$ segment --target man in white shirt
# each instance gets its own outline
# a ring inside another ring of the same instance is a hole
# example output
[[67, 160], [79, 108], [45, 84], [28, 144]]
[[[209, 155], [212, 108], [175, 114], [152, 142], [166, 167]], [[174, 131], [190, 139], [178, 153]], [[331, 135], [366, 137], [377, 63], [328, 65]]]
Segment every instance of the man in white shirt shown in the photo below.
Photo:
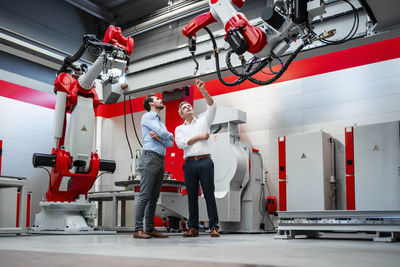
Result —
[[189, 216], [189, 228], [188, 232], [184, 234], [184, 237], [199, 237], [199, 232], [198, 228], [199, 222], [199, 212], [198, 203], [199, 181], [206, 201], [210, 229], [212, 237], [219, 237], [218, 228], [218, 216], [214, 192], [215, 191], [214, 182], [214, 165], [210, 154], [211, 150], [208, 143], [210, 128], [211, 124], [215, 117], [216, 111], [216, 104], [205, 88], [205, 82], [197, 79], [195, 82], [197, 87], [204, 97], [208, 105], [207, 110], [203, 116], [199, 118], [195, 118], [193, 108], [188, 102], [182, 102], [179, 107], [179, 113], [184, 120], [184, 123], [175, 129], [175, 141], [178, 147], [184, 150], [185, 163], [183, 165], [184, 177], [188, 196]]

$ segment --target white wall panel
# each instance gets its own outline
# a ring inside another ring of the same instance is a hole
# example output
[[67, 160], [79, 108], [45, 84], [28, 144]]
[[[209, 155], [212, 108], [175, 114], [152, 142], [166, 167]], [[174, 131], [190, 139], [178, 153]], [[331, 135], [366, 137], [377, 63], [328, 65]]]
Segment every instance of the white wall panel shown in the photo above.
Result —
[[[23, 86], [37, 90], [42, 91], [49, 93], [53, 93], [54, 88], [54, 84], [47, 83], [30, 78], [8, 71], [1, 69], [0, 70], [0, 78], [5, 81]], [[16, 64], [11, 62], [10, 62], [10, 64]]]
[[[124, 188], [115, 186], [115, 181], [120, 181], [127, 180], [130, 174], [131, 158], [125, 133], [124, 122], [124, 115], [112, 118], [105, 118], [103, 121], [102, 146], [102, 157], [106, 159], [115, 160], [116, 162], [116, 170], [114, 174], [105, 174], [101, 176], [101, 190], [121, 190]], [[132, 123], [131, 114], [126, 114], [126, 123], [127, 131], [133, 155], [135, 156], [135, 150], [141, 147], [140, 146], [135, 135]], [[142, 144], [142, 138], [140, 122], [145, 111], [133, 113], [136, 130]], [[164, 111], [160, 114], [161, 119], [165, 120], [165, 113]]]
[[247, 113], [247, 123], [240, 126], [240, 131], [243, 140], [261, 151], [264, 162], [264, 167], [269, 171], [268, 176], [272, 183], [270, 187], [273, 194], [278, 195], [278, 157], [277, 140], [278, 136], [314, 132], [322, 129], [335, 137], [336, 143], [337, 205], [339, 209], [345, 208], [345, 176], [344, 153], [344, 127], [356, 124], [360, 125], [381, 122], [400, 120], [400, 59], [386, 61], [303, 78], [221, 95], [215, 97], [219, 105], [224, 105], [238, 108]]
[[53, 145], [52, 128], [54, 110], [31, 104], [3, 97], [0, 97], [0, 138], [3, 142], [2, 175], [25, 177], [28, 179], [28, 191], [32, 191], [32, 222], [36, 213], [40, 210], [38, 204], [45, 196], [45, 192], [47, 189], [49, 180], [47, 172], [41, 169], [35, 169], [32, 165], [32, 155], [37, 152], [42, 153], [50, 153]]

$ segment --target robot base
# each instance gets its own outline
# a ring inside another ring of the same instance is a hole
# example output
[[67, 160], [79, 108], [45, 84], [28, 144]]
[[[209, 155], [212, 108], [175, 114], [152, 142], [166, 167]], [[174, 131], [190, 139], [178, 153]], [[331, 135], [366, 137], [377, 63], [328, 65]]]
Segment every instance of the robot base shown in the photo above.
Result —
[[89, 226], [88, 221], [90, 225], [97, 216], [97, 210], [95, 204], [87, 202], [84, 195], [80, 195], [80, 198], [73, 202], [40, 202], [41, 209], [42, 209], [40, 213], [35, 216], [35, 224], [31, 231], [32, 233], [55, 232], [53, 233], [62, 232], [66, 234], [89, 233], [94, 231], [93, 227]]

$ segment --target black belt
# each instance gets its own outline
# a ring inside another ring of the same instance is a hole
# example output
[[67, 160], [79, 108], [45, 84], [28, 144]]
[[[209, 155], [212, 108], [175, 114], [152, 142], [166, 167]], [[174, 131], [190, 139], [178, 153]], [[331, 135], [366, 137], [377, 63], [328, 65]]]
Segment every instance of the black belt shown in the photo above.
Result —
[[165, 156], [153, 151], [149, 150], [143, 150], [143, 155], [150, 154], [154, 155], [161, 159], [164, 159]]
[[195, 161], [211, 157], [211, 155], [209, 154], [204, 154], [206, 155], [202, 155], [196, 156], [186, 157], [185, 160], [197, 160]]

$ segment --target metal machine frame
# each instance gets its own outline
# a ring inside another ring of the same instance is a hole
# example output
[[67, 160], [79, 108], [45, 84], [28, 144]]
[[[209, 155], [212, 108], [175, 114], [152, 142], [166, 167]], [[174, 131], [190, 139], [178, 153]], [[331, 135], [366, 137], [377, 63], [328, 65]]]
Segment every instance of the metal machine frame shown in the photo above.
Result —
[[279, 218], [276, 238], [281, 239], [292, 239], [300, 235], [313, 238], [319, 238], [323, 232], [352, 232], [358, 233], [375, 232], [374, 241], [392, 242], [400, 239], [400, 211], [360, 211], [336, 210], [334, 211], [320, 211], [278, 212]]
[[28, 182], [26, 178], [20, 177], [0, 176], [0, 188], [6, 188], [17, 187], [20, 193], [19, 204], [20, 209], [19, 212], [19, 224], [18, 222], [19, 227], [11, 228], [0, 228], [0, 234], [24, 234], [27, 232], [26, 223], [26, 209], [27, 207], [26, 202]]

